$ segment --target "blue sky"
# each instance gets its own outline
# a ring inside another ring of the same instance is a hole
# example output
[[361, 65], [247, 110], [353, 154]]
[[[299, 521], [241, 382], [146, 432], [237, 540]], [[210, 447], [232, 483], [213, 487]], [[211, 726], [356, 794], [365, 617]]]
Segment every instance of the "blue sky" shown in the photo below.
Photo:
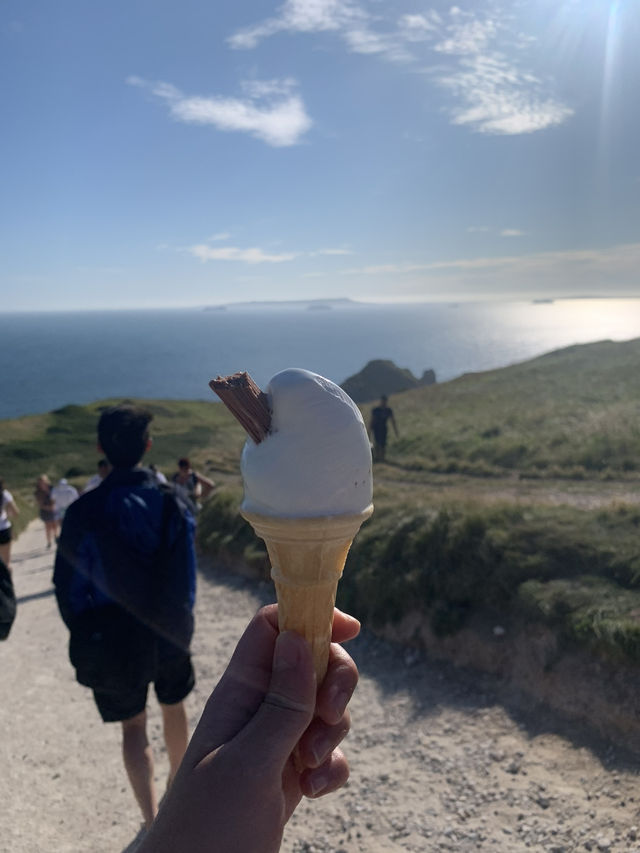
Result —
[[447, 4], [405, 0], [165, 1], [3, 0], [0, 6], [1, 197], [0, 202], [0, 303], [7, 310], [198, 305], [250, 300], [343, 297], [377, 301], [553, 297], [577, 295], [639, 296], [640, 244], [640, 4], [635, 0], [533, 0]]

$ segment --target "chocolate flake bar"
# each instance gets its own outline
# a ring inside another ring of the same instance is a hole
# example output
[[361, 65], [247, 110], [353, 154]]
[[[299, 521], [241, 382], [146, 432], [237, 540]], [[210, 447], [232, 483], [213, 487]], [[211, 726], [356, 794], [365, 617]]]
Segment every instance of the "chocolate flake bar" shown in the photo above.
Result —
[[271, 422], [271, 413], [268, 403], [268, 397], [255, 383], [246, 371], [237, 373], [224, 377], [218, 377], [209, 381], [209, 385], [257, 445], [269, 434]]

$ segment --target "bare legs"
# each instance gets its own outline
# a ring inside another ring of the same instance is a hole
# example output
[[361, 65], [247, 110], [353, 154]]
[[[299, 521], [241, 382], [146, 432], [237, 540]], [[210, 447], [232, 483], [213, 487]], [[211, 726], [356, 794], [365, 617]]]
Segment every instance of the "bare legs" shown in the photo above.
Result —
[[47, 548], [50, 548], [53, 542], [57, 536], [57, 529], [58, 527], [57, 522], [53, 521], [48, 522], [44, 522], [45, 526], [45, 531], [47, 544]]
[[170, 771], [168, 783], [170, 785], [182, 760], [188, 744], [188, 725], [185, 707], [183, 701], [172, 705], [160, 705], [163, 717], [164, 735], [170, 766]]
[[150, 827], [157, 812], [157, 799], [154, 782], [154, 766], [152, 750], [148, 741], [146, 730], [146, 711], [122, 722], [123, 737], [122, 746], [124, 763], [135, 797], [142, 812], [146, 828]]
[[[137, 802], [140, 807], [146, 827], [151, 825], [158, 809], [158, 804], [154, 781], [154, 763], [152, 751], [146, 734], [146, 711], [130, 719], [122, 722], [123, 738], [122, 744], [124, 764]], [[188, 725], [184, 703], [180, 702], [173, 705], [160, 705], [163, 718], [164, 735], [170, 766], [169, 785], [174, 778], [188, 744]]]

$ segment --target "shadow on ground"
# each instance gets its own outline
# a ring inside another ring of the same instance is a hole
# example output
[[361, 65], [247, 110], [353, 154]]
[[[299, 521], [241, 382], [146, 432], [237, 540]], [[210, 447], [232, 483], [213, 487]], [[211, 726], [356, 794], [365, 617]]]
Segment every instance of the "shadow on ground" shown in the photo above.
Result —
[[27, 603], [31, 601], [47, 598], [55, 594], [55, 589], [52, 587], [48, 589], [43, 591], [22, 596], [17, 598], [17, 604], [20, 605]]
[[[587, 748], [608, 771], [623, 770], [637, 771], [638, 756], [604, 738], [593, 729], [551, 710], [533, 697], [514, 688], [497, 676], [434, 660], [415, 650], [380, 638], [363, 626], [360, 636], [348, 644], [348, 650], [354, 659], [360, 672], [377, 683], [383, 697], [391, 698], [402, 693], [408, 694], [411, 705], [411, 719], [438, 715], [443, 707], [454, 708], [470, 715], [477, 715], [497, 705], [504, 709], [515, 725], [531, 740], [546, 733], [562, 737], [576, 748]], [[237, 574], [224, 565], [208, 559], [200, 558], [200, 573], [205, 579], [235, 590], [250, 590], [257, 598], [258, 606], [273, 602], [276, 597], [272, 584]]]

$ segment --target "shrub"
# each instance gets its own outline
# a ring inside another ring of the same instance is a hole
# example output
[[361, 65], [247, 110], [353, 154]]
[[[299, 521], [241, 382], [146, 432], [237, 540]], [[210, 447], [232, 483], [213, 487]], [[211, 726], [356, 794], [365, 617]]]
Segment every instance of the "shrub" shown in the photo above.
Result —
[[256, 537], [251, 527], [238, 512], [240, 501], [240, 492], [219, 490], [206, 501], [198, 518], [197, 537], [198, 545], [202, 551], [223, 560], [226, 558], [243, 559], [249, 564], [262, 570], [268, 562], [266, 549], [262, 541]]

